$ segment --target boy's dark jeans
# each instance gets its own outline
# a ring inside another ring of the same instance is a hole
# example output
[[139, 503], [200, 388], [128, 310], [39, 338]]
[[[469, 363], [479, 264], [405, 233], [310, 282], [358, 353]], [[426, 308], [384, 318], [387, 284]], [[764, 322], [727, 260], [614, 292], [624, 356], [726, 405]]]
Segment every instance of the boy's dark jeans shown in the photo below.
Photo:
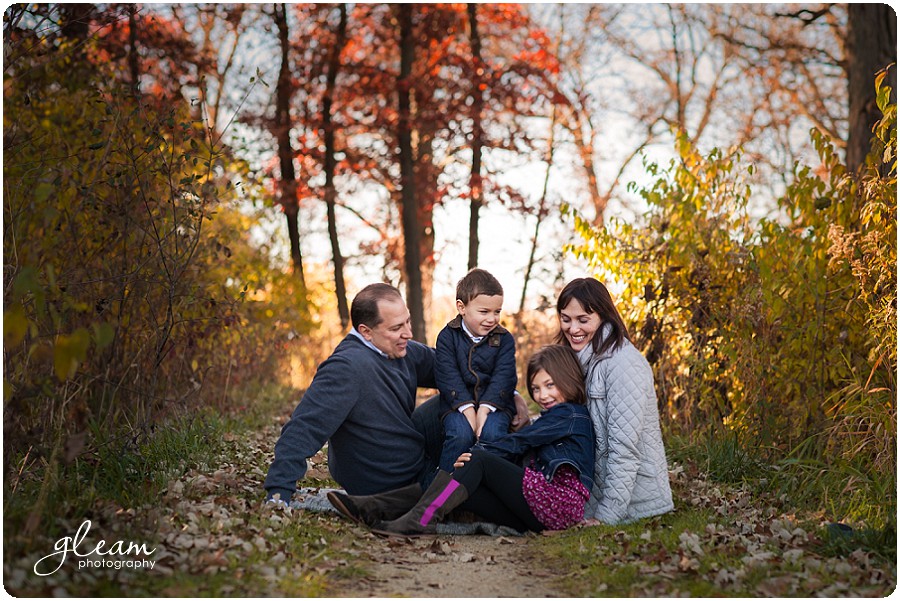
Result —
[[[463, 453], [469, 452], [476, 441], [475, 433], [465, 415], [457, 411], [446, 414], [443, 419], [444, 439], [443, 448], [440, 455], [439, 468], [449, 473], [454, 472], [454, 464], [459, 456]], [[484, 442], [490, 442], [503, 437], [508, 433], [511, 419], [504, 411], [494, 411], [487, 417], [482, 429], [480, 440]]]
[[463, 453], [468, 452], [475, 443], [475, 433], [465, 415], [457, 411], [453, 411], [444, 416], [443, 420], [444, 436], [444, 442], [439, 463], [440, 469], [449, 473], [454, 471], [453, 465], [458, 457]]

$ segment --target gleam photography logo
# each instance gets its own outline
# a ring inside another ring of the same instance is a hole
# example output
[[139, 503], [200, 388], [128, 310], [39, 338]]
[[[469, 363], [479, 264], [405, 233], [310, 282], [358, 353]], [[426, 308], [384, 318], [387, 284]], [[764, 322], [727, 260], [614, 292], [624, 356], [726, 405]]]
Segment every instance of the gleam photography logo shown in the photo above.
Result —
[[79, 552], [79, 547], [90, 531], [91, 521], [86, 518], [73, 537], [67, 536], [59, 539], [54, 546], [55, 551], [39, 559], [34, 566], [34, 573], [38, 576], [48, 576], [58, 571], [65, 563], [70, 553], [78, 558], [78, 569], [103, 567], [118, 569], [126, 568], [135, 569], [152, 569], [156, 562], [147, 558], [155, 552], [156, 548], [148, 550], [145, 544], [139, 544], [119, 540], [107, 547], [106, 541], [101, 539], [97, 542], [93, 549], [88, 552]]

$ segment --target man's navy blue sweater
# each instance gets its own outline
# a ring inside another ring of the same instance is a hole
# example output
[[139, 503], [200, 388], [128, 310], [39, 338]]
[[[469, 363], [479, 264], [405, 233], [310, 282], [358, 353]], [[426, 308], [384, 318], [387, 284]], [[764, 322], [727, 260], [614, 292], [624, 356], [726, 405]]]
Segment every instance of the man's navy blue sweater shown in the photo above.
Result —
[[282, 500], [289, 501], [298, 480], [305, 475], [308, 459], [329, 442], [329, 469], [335, 480], [350, 494], [363, 495], [382, 492], [410, 484], [416, 480], [424, 464], [424, 438], [410, 420], [415, 404], [417, 386], [436, 388], [433, 375], [434, 350], [414, 341], [408, 343], [406, 356], [390, 360], [366, 346], [353, 334], [344, 338], [329, 358], [320, 365], [314, 378], [288, 422], [284, 426], [275, 448], [275, 457], [264, 484], [269, 498], [279, 492]]

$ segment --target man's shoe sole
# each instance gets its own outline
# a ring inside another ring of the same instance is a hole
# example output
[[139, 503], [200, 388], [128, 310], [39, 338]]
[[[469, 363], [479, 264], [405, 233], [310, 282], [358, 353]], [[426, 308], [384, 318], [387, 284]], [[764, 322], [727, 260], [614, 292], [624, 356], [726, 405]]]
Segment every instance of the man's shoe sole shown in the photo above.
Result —
[[343, 502], [338, 493], [332, 492], [328, 492], [326, 496], [331, 505], [341, 513], [345, 517], [355, 523], [365, 525], [362, 519], [358, 515], [353, 513]]
[[397, 538], [409, 539], [422, 537], [425, 536], [432, 536], [436, 535], [436, 532], [401, 533], [379, 529], [374, 528], [370, 529], [372, 533], [382, 537]]

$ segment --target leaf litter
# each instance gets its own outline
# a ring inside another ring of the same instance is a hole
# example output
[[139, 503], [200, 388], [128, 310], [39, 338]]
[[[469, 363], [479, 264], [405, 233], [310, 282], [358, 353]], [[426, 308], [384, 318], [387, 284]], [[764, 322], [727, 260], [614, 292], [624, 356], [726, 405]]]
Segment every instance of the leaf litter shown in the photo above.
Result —
[[[280, 425], [274, 421], [266, 430], [223, 436], [224, 452], [212, 466], [191, 469], [168, 483], [155, 504], [131, 508], [119, 507], [108, 501], [98, 501], [90, 511], [93, 538], [147, 542], [155, 562], [152, 570], [78, 570], [73, 557], [53, 575], [42, 578], [33, 574], [34, 563], [53, 549], [54, 541], [34, 542], [35, 551], [3, 563], [6, 590], [20, 596], [94, 596], [115, 591], [132, 596], [173, 596], [522, 597], [614, 594], [613, 583], [591, 581], [590, 566], [606, 566], [606, 570], [632, 565], [637, 575], [628, 594], [643, 596], [677, 596], [687, 593], [689, 580], [704, 580], [724, 595], [781, 596], [885, 596], [896, 587], [896, 566], [859, 549], [845, 557], [823, 557], [816, 552], [817, 537], [808, 524], [774, 503], [757, 504], [748, 490], [726, 488], [677, 466], [671, 473], [680, 511], [708, 510], [713, 518], [699, 529], [680, 532], [672, 550], [660, 542], [659, 519], [645, 522], [635, 534], [602, 526], [581, 526], [575, 532], [598, 534], [589, 544], [575, 543], [584, 560], [559, 571], [541, 543], [568, 536], [429, 536], [412, 539], [381, 538], [336, 516], [262, 504], [262, 485]], [[327, 485], [327, 461], [323, 454], [314, 458], [305, 486]], [[58, 519], [64, 531], [75, 533], [81, 520], [64, 515]], [[93, 548], [93, 541], [86, 540], [83, 548]]]

